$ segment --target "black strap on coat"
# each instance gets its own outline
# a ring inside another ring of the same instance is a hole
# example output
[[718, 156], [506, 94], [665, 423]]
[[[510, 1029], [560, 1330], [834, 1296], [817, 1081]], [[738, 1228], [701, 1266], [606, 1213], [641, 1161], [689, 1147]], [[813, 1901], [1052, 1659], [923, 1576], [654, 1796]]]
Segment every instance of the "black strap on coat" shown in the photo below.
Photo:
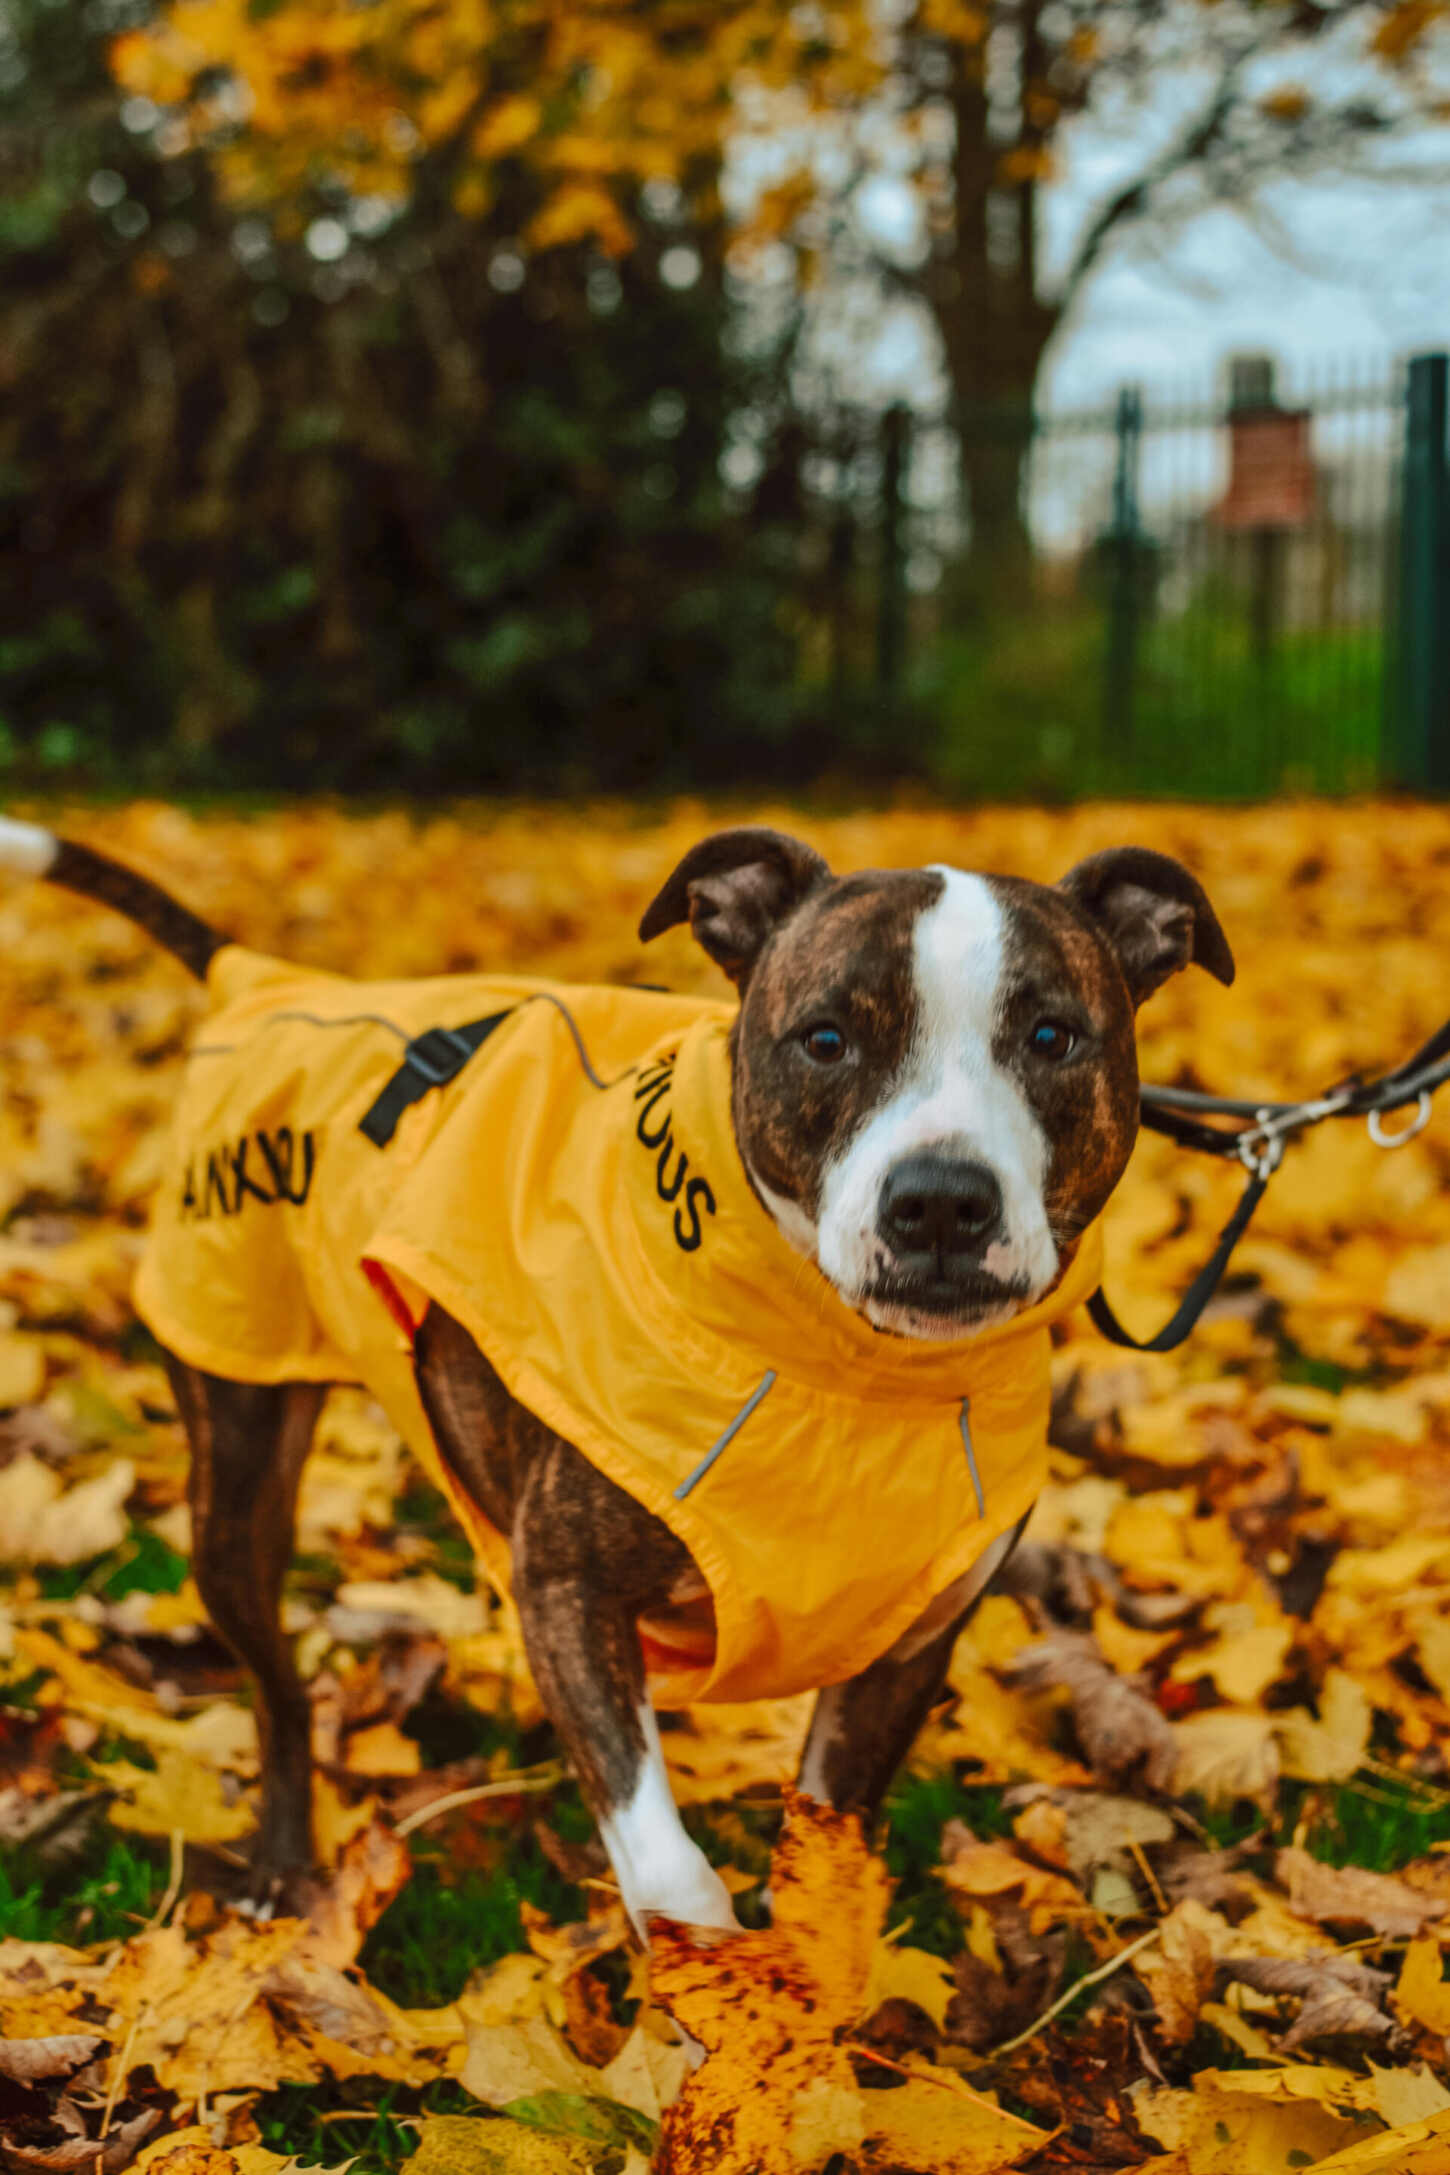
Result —
[[506, 1009], [455, 1028], [434, 1027], [426, 1030], [406, 1044], [404, 1059], [359, 1122], [359, 1130], [379, 1148], [390, 1143], [403, 1112], [432, 1091], [452, 1081], [510, 1012]]

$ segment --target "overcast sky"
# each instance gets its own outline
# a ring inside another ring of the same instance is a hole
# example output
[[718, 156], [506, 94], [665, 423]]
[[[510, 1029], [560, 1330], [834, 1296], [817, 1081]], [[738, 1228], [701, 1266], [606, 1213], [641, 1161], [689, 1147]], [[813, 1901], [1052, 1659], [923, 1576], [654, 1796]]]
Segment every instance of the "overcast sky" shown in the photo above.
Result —
[[[1279, 358], [1289, 379], [1320, 376], [1331, 364], [1373, 371], [1406, 354], [1450, 346], [1450, 179], [1450, 127], [1390, 147], [1398, 170], [1421, 158], [1427, 179], [1390, 185], [1330, 177], [1277, 184], [1263, 194], [1264, 222], [1221, 208], [1149, 231], [1127, 227], [1115, 238], [1049, 350], [1040, 392], [1054, 406], [1096, 403], [1124, 381], [1207, 392], [1216, 386], [1229, 353], [1263, 350]], [[1197, 104], [1203, 86], [1178, 79], [1152, 103], [1099, 119], [1085, 114], [1065, 130], [1059, 144], [1061, 177], [1043, 192], [1043, 255], [1050, 274], [1062, 270], [1092, 210], [1144, 164]], [[847, 311], [831, 341], [857, 385], [931, 405], [923, 389], [936, 374], [936, 344], [930, 325], [908, 307], [886, 313], [876, 300], [865, 312]], [[920, 208], [908, 184], [879, 172], [858, 199], [858, 213], [876, 245], [912, 254]]]

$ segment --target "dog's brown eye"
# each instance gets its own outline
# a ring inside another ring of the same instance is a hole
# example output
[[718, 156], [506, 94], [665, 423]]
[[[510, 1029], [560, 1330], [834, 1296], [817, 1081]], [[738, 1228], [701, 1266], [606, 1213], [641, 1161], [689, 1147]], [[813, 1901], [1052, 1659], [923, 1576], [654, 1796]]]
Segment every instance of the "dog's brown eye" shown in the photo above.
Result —
[[1077, 1038], [1073, 1031], [1059, 1020], [1041, 1020], [1033, 1027], [1027, 1042], [1033, 1054], [1055, 1062], [1065, 1059], [1075, 1047]]
[[846, 1041], [842, 1032], [831, 1023], [821, 1022], [808, 1029], [802, 1037], [802, 1044], [806, 1052], [815, 1062], [828, 1065], [838, 1062], [846, 1052]]

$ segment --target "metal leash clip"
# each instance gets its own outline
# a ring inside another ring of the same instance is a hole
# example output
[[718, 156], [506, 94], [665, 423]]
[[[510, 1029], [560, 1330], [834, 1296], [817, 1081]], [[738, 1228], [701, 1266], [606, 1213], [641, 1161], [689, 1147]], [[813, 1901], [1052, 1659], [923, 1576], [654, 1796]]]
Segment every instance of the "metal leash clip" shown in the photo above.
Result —
[[1256, 1177], [1266, 1179], [1279, 1167], [1289, 1137], [1326, 1117], [1339, 1113], [1351, 1102], [1354, 1090], [1351, 1085], [1345, 1085], [1320, 1098], [1296, 1104], [1261, 1107], [1255, 1114], [1255, 1121], [1238, 1134], [1236, 1145], [1239, 1158]]
[[1398, 1148], [1407, 1144], [1423, 1130], [1430, 1117], [1432, 1109], [1432, 1098], [1429, 1089], [1422, 1089], [1418, 1095], [1416, 1111], [1408, 1124], [1396, 1133], [1385, 1133], [1381, 1112], [1375, 1109], [1368, 1114], [1367, 1127], [1371, 1139], [1377, 1147], [1387, 1150]]
[[1239, 1160], [1254, 1177], [1265, 1181], [1276, 1171], [1283, 1159], [1286, 1137], [1285, 1128], [1275, 1124], [1271, 1111], [1265, 1109], [1260, 1111], [1256, 1122], [1238, 1134], [1236, 1145]]

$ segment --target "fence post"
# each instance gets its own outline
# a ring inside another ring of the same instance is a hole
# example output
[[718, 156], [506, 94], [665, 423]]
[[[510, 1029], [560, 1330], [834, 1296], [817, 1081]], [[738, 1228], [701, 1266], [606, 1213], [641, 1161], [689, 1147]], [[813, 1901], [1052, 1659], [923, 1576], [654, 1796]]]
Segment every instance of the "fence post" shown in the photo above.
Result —
[[903, 516], [904, 484], [910, 416], [904, 403], [893, 403], [882, 417], [881, 538], [880, 590], [877, 638], [877, 682], [882, 695], [892, 695], [899, 685], [905, 649], [905, 598]]
[[1141, 571], [1141, 536], [1139, 506], [1139, 466], [1142, 426], [1142, 394], [1138, 386], [1125, 386], [1119, 391], [1115, 424], [1117, 447], [1113, 489], [1112, 522], [1107, 541], [1110, 553], [1107, 638], [1103, 690], [1103, 716], [1105, 744], [1116, 729], [1125, 744], [1132, 743]]
[[1408, 369], [1402, 524], [1401, 607], [1399, 617], [1399, 783], [1424, 790], [1450, 791], [1450, 468], [1447, 464], [1447, 388], [1450, 384], [1450, 358], [1440, 353], [1413, 357]]

